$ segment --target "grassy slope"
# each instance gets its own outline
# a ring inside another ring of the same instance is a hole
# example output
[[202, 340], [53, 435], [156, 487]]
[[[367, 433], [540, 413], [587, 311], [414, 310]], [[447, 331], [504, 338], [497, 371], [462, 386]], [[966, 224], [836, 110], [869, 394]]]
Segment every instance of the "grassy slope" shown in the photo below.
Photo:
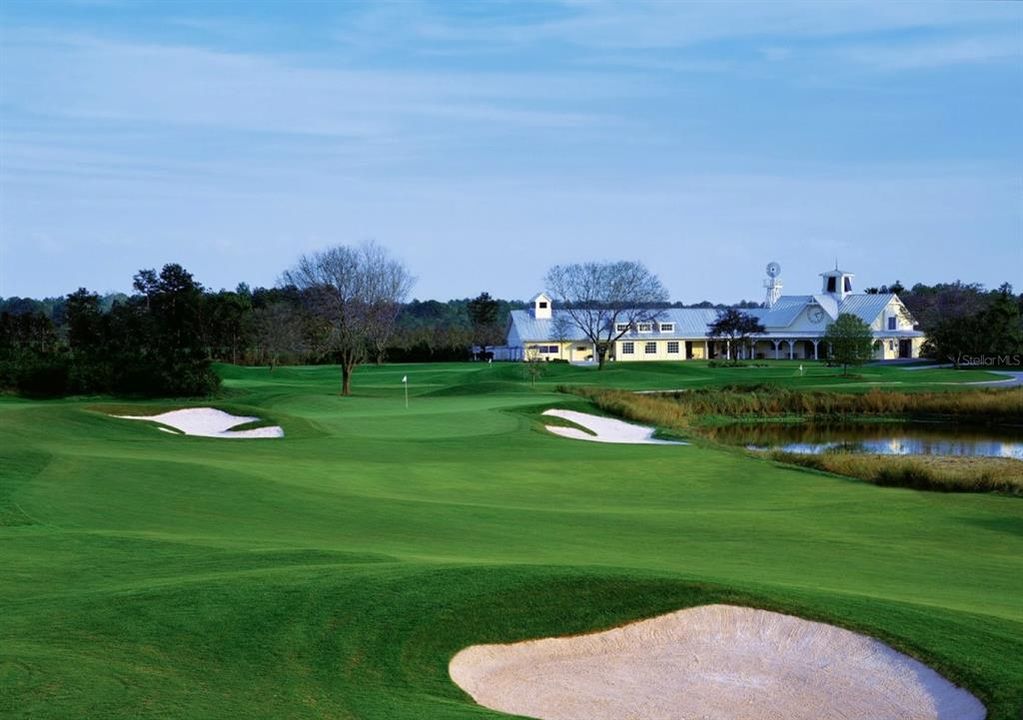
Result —
[[[694, 365], [616, 366], [604, 372], [552, 366], [533, 390], [515, 365], [389, 366], [359, 370], [355, 398], [336, 398], [336, 373], [329, 368], [223, 369], [231, 397], [222, 406], [282, 423], [285, 441], [231, 441], [170, 436], [138, 422], [110, 420], [87, 402], [0, 401], [0, 534], [4, 572], [0, 588], [0, 715], [7, 717], [223, 717], [448, 718], [499, 717], [474, 706], [446, 677], [447, 658], [465, 644], [587, 630], [690, 605], [723, 600], [782, 609], [872, 632], [966, 684], [987, 702], [992, 718], [1017, 718], [1023, 703], [1023, 503], [1014, 498], [933, 494], [877, 487], [781, 467], [715, 447], [606, 446], [569, 441], [542, 432], [536, 410], [580, 403], [552, 391], [559, 382], [648, 389], [765, 381], [811, 386], [899, 383], [900, 389], [950, 388], [967, 374], [868, 367], [852, 382], [815, 368], [800, 379], [795, 364], [721, 370]], [[413, 406], [404, 410], [400, 378], [409, 373]]]

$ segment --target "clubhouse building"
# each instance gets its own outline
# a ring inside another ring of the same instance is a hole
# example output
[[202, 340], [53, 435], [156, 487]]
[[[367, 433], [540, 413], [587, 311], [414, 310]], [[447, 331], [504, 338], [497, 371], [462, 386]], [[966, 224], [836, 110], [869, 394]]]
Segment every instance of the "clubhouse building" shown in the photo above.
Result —
[[[749, 347], [736, 347], [727, 339], [708, 336], [710, 326], [717, 318], [717, 310], [695, 308], [665, 309], [652, 321], [630, 326], [622, 324], [615, 328], [613, 346], [608, 357], [617, 361], [661, 361], [742, 357], [750, 359], [822, 359], [828, 353], [822, 339], [828, 326], [844, 313], [854, 314], [871, 327], [875, 340], [875, 359], [918, 358], [925, 334], [915, 329], [915, 320], [896, 294], [854, 293], [852, 284], [853, 274], [836, 268], [821, 274], [822, 284], [820, 293], [809, 295], [781, 295], [780, 266], [772, 262], [768, 267], [768, 278], [764, 283], [766, 295], [763, 307], [742, 310], [762, 323], [766, 332], [752, 337]], [[512, 311], [505, 347], [497, 349], [499, 358], [514, 360], [562, 360], [582, 362], [596, 360], [596, 347], [571, 320], [566, 310], [554, 308], [552, 297], [542, 292], [531, 299], [531, 309]]]

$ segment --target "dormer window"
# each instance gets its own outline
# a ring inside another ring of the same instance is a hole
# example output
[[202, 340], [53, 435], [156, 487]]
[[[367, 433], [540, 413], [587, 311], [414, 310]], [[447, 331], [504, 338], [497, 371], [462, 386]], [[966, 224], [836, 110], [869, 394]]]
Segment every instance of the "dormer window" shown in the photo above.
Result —
[[535, 319], [540, 320], [547, 320], [552, 319], [552, 305], [551, 298], [544, 293], [540, 293], [532, 299], [533, 307], [533, 314]]
[[652, 323], [639, 323], [637, 327], [638, 332], [643, 333], [647, 333], [652, 332], [653, 328]]
[[675, 330], [675, 323], [660, 323], [660, 332], [665, 333], [673, 333]]
[[628, 331], [629, 327], [629, 323], [619, 323], [615, 325], [615, 332], [624, 332]]

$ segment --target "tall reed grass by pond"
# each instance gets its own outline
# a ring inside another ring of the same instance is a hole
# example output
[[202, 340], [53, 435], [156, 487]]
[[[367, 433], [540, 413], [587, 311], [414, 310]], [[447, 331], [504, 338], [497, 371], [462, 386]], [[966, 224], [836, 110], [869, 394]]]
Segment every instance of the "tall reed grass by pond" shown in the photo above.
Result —
[[[604, 411], [627, 419], [668, 429], [695, 428], [712, 416], [744, 420], [791, 416], [853, 420], [859, 418], [907, 420], [917, 418], [942, 418], [959, 422], [1003, 424], [1023, 422], [1023, 388], [974, 390], [952, 393], [905, 393], [875, 390], [859, 395], [819, 392], [802, 392], [763, 386], [735, 387], [653, 395], [591, 388], [565, 388], [561, 389], [587, 398]], [[775, 452], [770, 456], [780, 461], [864, 480], [875, 484], [954, 492], [1001, 492], [1023, 495], [1023, 462], [1011, 459], [985, 458], [879, 456], [850, 453], [824, 453], [815, 455]]]
[[906, 487], [915, 489], [948, 492], [1000, 492], [1019, 496], [1023, 494], [1023, 463], [1014, 459], [949, 456], [926, 456], [898, 457], [838, 452], [812, 455], [779, 451], [773, 451], [768, 456], [777, 461], [868, 481], [877, 485]]
[[558, 388], [566, 392], [573, 392], [589, 399], [605, 410], [632, 419], [668, 427], [685, 427], [711, 417], [752, 418], [799, 416], [838, 418], [946, 419], [958, 422], [999, 423], [1023, 423], [1023, 388], [981, 389], [956, 392], [909, 393], [876, 389], [861, 394], [793, 390], [766, 385], [752, 385], [705, 389], [649, 395], [638, 395], [630, 392], [589, 388]]

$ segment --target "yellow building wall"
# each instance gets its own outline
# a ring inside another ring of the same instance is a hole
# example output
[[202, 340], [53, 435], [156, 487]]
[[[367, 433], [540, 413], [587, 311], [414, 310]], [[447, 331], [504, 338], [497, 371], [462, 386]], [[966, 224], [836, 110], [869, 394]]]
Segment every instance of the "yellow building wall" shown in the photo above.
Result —
[[[566, 360], [572, 362], [580, 362], [589, 359], [595, 359], [593, 349], [590, 343], [581, 341], [577, 342], [564, 342], [534, 342], [526, 343], [524, 361], [535, 361]], [[556, 352], [541, 352], [538, 348], [544, 348], [548, 350], [553, 346], [557, 348]]]
[[[668, 353], [668, 340], [650, 338], [648, 341], [641, 336], [637, 339], [629, 340], [620, 340], [615, 343], [615, 360], [622, 362], [647, 361], [686, 361], [685, 340], [670, 341], [678, 343], [679, 352], [675, 353]], [[703, 341], [693, 341], [694, 359], [703, 356]], [[631, 355], [624, 352], [624, 344], [631, 341], [634, 346], [634, 351]], [[645, 346], [647, 342], [655, 343], [656, 352], [652, 353], [645, 352]]]
[[589, 360], [596, 360], [596, 353], [591, 343], [585, 342], [576, 342], [574, 343], [565, 343], [562, 350], [564, 358], [572, 362], [581, 362]]
[[[566, 360], [572, 362], [581, 362], [597, 359], [592, 344], [587, 341], [578, 341], [574, 342], [526, 342], [523, 360], [534, 361]], [[622, 352], [622, 346], [625, 341], [620, 340], [615, 343], [614, 360], [623, 362], [644, 361], [686, 361], [686, 340], [678, 340], [679, 353], [667, 353], [667, 340], [659, 339], [652, 339], [648, 341], [656, 343], [656, 353], [646, 354], [645, 345], [648, 340], [632, 340], [635, 345], [635, 352], [630, 356]], [[692, 344], [692, 359], [708, 359], [707, 341], [702, 339], [689, 340]], [[547, 352], [552, 347], [557, 347], [556, 352]], [[539, 348], [546, 348], [542, 353]]]
[[[874, 357], [880, 360], [890, 360], [899, 358], [899, 352], [900, 340], [897, 338], [893, 339], [885, 339], [881, 341], [882, 345], [880, 349], [876, 349]], [[911, 338], [910, 358], [919, 358], [921, 349], [926, 338]]]

